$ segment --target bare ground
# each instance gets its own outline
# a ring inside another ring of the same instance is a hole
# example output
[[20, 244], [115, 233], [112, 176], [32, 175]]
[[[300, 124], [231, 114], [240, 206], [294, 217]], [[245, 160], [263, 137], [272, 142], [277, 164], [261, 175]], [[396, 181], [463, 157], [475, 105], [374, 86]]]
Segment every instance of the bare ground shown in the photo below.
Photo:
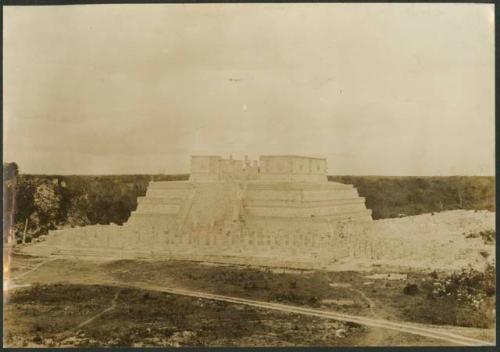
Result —
[[[4, 345], [13, 347], [30, 346], [262, 346], [338, 346], [447, 345], [441, 341], [378, 328], [369, 328], [353, 324], [314, 317], [271, 311], [221, 302], [216, 302], [138, 289], [118, 289], [116, 284], [139, 283], [199, 290], [221, 294], [332, 310], [372, 317], [400, 320], [405, 314], [400, 302], [404, 283], [392, 280], [367, 280], [367, 273], [351, 272], [324, 273], [320, 272], [291, 272], [246, 267], [203, 265], [199, 263], [172, 261], [100, 261], [37, 258], [15, 255], [12, 259], [11, 276], [16, 284], [32, 284], [8, 291], [4, 314]], [[442, 327], [466, 336], [494, 341], [494, 330], [449, 327]], [[403, 297], [405, 304], [411, 304], [411, 298]], [[352, 304], [335, 304], [347, 300], [351, 300]], [[110, 307], [118, 291], [113, 308], [101, 313]], [[89, 324], [80, 325], [93, 318]]]

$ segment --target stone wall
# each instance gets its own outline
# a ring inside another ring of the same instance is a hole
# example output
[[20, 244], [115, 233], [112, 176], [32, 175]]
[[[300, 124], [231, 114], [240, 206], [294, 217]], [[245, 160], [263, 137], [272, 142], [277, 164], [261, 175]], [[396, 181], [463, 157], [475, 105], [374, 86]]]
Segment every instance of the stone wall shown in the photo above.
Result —
[[261, 156], [259, 160], [260, 162], [260, 172], [259, 179], [265, 181], [307, 182], [326, 182], [327, 180], [326, 174], [327, 168], [326, 159], [297, 156], [279, 155], [273, 155], [271, 156]]
[[231, 158], [225, 159], [218, 156], [191, 156], [191, 169], [190, 180], [200, 182], [225, 181], [235, 181], [258, 180], [294, 182], [326, 182], [327, 165], [326, 159], [287, 155], [273, 155], [271, 156], [262, 156], [257, 160], [250, 161], [246, 156], [244, 160], [239, 160]]

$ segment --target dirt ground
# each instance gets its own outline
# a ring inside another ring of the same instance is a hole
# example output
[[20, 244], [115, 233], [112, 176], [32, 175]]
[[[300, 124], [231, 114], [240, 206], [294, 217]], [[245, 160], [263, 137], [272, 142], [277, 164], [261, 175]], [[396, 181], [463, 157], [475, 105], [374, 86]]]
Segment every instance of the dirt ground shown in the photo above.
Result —
[[[38, 345], [59, 347], [70, 346], [131, 346], [135, 347], [158, 346], [246, 346], [263, 345], [267, 346], [308, 345], [328, 345], [349, 344], [360, 334], [364, 334], [363, 327], [328, 320], [263, 310], [237, 305], [142, 290], [94, 285], [53, 284], [36, 286], [16, 292], [12, 297], [6, 312], [6, 344], [11, 346]], [[83, 326], [81, 324], [107, 307], [117, 292], [116, 307], [112, 310]]]
[[[403, 288], [408, 281], [415, 282], [426, 277], [421, 273], [406, 273], [383, 279], [366, 278], [378, 272], [328, 272], [296, 271], [178, 261], [136, 261], [75, 260], [59, 258], [42, 258], [14, 255], [11, 262], [11, 289], [4, 292], [4, 345], [10, 347], [35, 346], [136, 346], [344, 346], [447, 345], [445, 342], [380, 328], [369, 328], [355, 324], [220, 302], [181, 296], [147, 290], [148, 285], [182, 288], [227, 295], [325, 309], [357, 315], [395, 320], [408, 320], [407, 307], [418, 302], [418, 297], [403, 295]], [[459, 328], [461, 335], [494, 341], [494, 329]], [[128, 284], [139, 285], [142, 289], [124, 287]], [[443, 327], [455, 332], [457, 327]]]

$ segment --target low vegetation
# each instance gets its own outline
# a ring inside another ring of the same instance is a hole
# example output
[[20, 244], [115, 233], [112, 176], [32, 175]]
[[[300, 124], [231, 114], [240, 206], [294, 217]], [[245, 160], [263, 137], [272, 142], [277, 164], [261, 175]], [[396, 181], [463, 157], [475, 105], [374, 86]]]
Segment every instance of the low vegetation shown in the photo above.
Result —
[[[5, 319], [5, 345], [11, 347], [135, 347], [222, 346], [285, 346], [304, 345], [331, 346], [352, 344], [364, 334], [364, 329], [358, 325], [299, 315], [257, 309], [250, 307], [138, 289], [91, 285], [52, 284], [16, 290], [6, 306]], [[117, 293], [116, 306], [88, 324], [78, 327], [82, 323], [110, 306], [110, 302]]]
[[393, 177], [371, 176], [328, 176], [329, 180], [354, 185], [362, 197], [366, 197], [366, 204], [368, 208], [373, 210], [373, 219], [389, 218], [458, 209], [495, 211], [495, 178], [474, 176], [469, 177], [461, 176], [439, 177]]
[[[323, 346], [368, 344], [435, 343], [429, 340], [421, 341], [398, 335], [392, 343], [390, 338], [373, 342], [374, 334], [360, 326], [334, 321], [168, 294], [156, 291], [161, 287], [174, 287], [302, 306], [395, 321], [410, 321], [428, 324], [464, 326], [488, 329], [477, 333], [491, 340], [495, 319], [495, 271], [493, 265], [481, 270], [469, 268], [455, 272], [389, 272], [378, 269], [368, 272], [345, 271], [337, 272], [287, 270], [177, 261], [154, 261], [123, 260], [111, 262], [96, 262], [61, 258], [41, 266], [36, 272], [24, 277], [32, 286], [18, 288], [10, 292], [4, 306], [4, 336], [6, 345], [19, 347], [108, 346], [287, 346], [301, 344]], [[39, 264], [39, 259], [14, 255], [12, 268], [24, 271]], [[113, 309], [84, 326], [77, 326], [110, 306], [114, 299], [115, 305]]]
[[478, 233], [471, 233], [466, 235], [466, 238], [481, 238], [485, 244], [494, 244], [496, 241], [496, 231], [492, 230], [485, 230], [487, 231], [482, 231]]
[[421, 281], [419, 285], [419, 304], [406, 307], [404, 311], [406, 317], [418, 322], [428, 322], [436, 324], [454, 325], [483, 328], [489, 328], [494, 326], [495, 316], [495, 267], [489, 264], [483, 272], [472, 268], [465, 268], [460, 271], [449, 274], [440, 274], [433, 272], [428, 280]]
[[[329, 306], [341, 311], [359, 314], [367, 307], [367, 302], [362, 296], [346, 287], [331, 288], [331, 275], [324, 272], [306, 272], [288, 273], [281, 270], [273, 271], [267, 269], [233, 266], [208, 266], [186, 261], [151, 262], [145, 261], [137, 265], [137, 261], [127, 260], [121, 260], [106, 265], [105, 270], [120, 281], [127, 282], [144, 281], [149, 283], [168, 286], [173, 281], [177, 285], [191, 289], [207, 291], [219, 294], [236, 296], [288, 304], [308, 306], [318, 308], [325, 305], [324, 300], [330, 300]], [[352, 304], [347, 306], [334, 304], [335, 300], [345, 300], [348, 299], [353, 300]], [[349, 271], [343, 275], [349, 277]]]
[[[104, 270], [117, 279], [124, 282], [142, 281], [157, 285], [169, 285], [173, 282], [184, 287], [216, 293], [310, 307], [331, 309], [351, 314], [370, 315], [375, 313], [377, 317], [382, 318], [433, 324], [488, 328], [494, 325], [495, 317], [493, 310], [495, 303], [495, 271], [493, 266], [489, 265], [482, 271], [471, 268], [452, 273], [440, 272], [408, 272], [405, 279], [395, 279], [397, 275], [383, 279], [369, 279], [369, 273], [351, 271], [339, 272], [286, 272], [282, 269], [274, 270], [232, 266], [206, 266], [191, 262], [170, 261], [166, 262], [140, 262], [125, 260], [107, 264]], [[347, 300], [352, 302], [348, 305], [337, 303]]]

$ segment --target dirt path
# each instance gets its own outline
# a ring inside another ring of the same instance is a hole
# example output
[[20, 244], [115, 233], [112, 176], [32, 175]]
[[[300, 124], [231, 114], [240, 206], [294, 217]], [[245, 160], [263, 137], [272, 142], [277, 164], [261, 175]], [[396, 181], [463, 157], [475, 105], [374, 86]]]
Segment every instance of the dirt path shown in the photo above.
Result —
[[373, 309], [376, 305], [374, 301], [370, 298], [363, 292], [360, 290], [349, 287], [348, 289], [359, 294], [369, 305], [370, 311], [372, 314], [373, 316]]
[[56, 335], [56, 340], [61, 341], [72, 336], [74, 333], [74, 331], [79, 329], [93, 322], [100, 317], [106, 313], [116, 308], [117, 302], [117, 300], [121, 291], [119, 287], [116, 293], [112, 299], [110, 303], [110, 306], [101, 311], [90, 318], [84, 321], [76, 326]]
[[10, 280], [17, 280], [37, 270], [42, 266], [50, 262], [57, 260], [59, 258], [47, 258], [49, 259], [45, 260], [38, 264], [34, 267], [29, 270], [26, 271], [15, 276], [10, 278]]
[[[401, 332], [448, 342], [453, 344], [469, 346], [484, 346], [495, 345], [491, 342], [468, 337], [432, 326], [427, 325], [378, 319], [310, 308], [241, 298], [229, 296], [214, 294], [181, 288], [173, 287], [160, 286], [142, 282], [125, 283], [115, 280], [110, 277], [95, 277], [91, 284], [97, 284], [108, 285], [118, 287], [126, 287], [164, 292], [173, 294], [246, 305], [259, 308], [270, 309], [284, 312], [301, 314], [342, 321], [355, 323], [374, 328], [379, 331], [384, 329], [388, 332]], [[111, 306], [101, 312], [97, 315], [80, 324], [82, 326], [91, 322], [116, 306], [117, 293], [116, 297], [112, 301]], [[42, 265], [52, 260], [48, 260], [37, 265], [32, 269], [16, 277], [16, 279], [23, 277], [39, 269]], [[362, 295], [370, 305], [372, 309], [375, 303], [365, 295]], [[74, 281], [65, 276], [64, 281]]]
[[[365, 341], [367, 345], [374, 346], [379, 346], [390, 337], [397, 334], [397, 331], [381, 328], [377, 328], [373, 327], [370, 329], [368, 329], [368, 333], [365, 337]], [[369, 311], [370, 317], [376, 317], [374, 309], [376, 305], [374, 301], [370, 298], [363, 292], [357, 289], [350, 287], [345, 287], [349, 290], [355, 293], [360, 295], [368, 304]]]
[[77, 329], [89, 324], [107, 312], [115, 308], [116, 307], [116, 303], [120, 293], [120, 290], [118, 290], [113, 298], [109, 307], [103, 310], [97, 314], [83, 322], [79, 324], [76, 328]]
[[146, 289], [199, 298], [201, 298], [251, 306], [259, 308], [271, 309], [291, 313], [301, 314], [355, 323], [372, 327], [388, 329], [411, 334], [450, 342], [457, 345], [474, 346], [485, 346], [494, 345], [493, 343], [463, 336], [423, 325], [408, 323], [387, 321], [387, 320], [376, 319], [316, 309], [253, 300], [189, 290], [163, 287], [144, 283], [125, 284], [119, 283], [113, 283], [125, 287]]

